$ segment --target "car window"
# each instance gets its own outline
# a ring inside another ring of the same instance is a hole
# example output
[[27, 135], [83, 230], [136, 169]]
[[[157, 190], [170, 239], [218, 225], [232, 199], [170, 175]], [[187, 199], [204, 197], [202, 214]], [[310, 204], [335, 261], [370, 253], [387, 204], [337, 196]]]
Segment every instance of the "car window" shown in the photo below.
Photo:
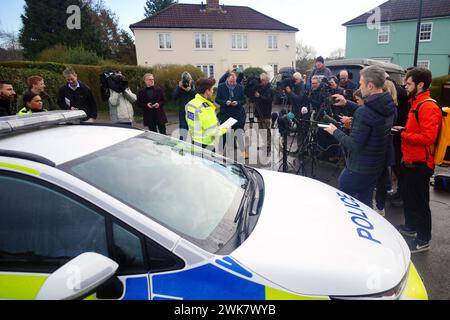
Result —
[[108, 256], [105, 226], [105, 218], [90, 208], [61, 193], [57, 192], [49, 187], [30, 180], [24, 180], [18, 177], [1, 175], [0, 180], [0, 270], [7, 270], [37, 272], [53, 272], [73, 258], [85, 252], [94, 252]]
[[139, 273], [144, 273], [148, 271], [146, 268], [141, 239], [137, 236], [114, 222], [113, 227], [113, 239], [115, 260], [119, 265], [118, 273], [122, 274]]
[[240, 166], [236, 164], [227, 164], [214, 160], [213, 154], [203, 154], [203, 157], [187, 152], [185, 148], [193, 147], [177, 140], [149, 133], [139, 136], [70, 163], [60, 166], [60, 168], [83, 180], [132, 207], [184, 237], [191, 240], [203, 248], [214, 253], [235, 234], [236, 228], [235, 217], [245, 189], [247, 180]]

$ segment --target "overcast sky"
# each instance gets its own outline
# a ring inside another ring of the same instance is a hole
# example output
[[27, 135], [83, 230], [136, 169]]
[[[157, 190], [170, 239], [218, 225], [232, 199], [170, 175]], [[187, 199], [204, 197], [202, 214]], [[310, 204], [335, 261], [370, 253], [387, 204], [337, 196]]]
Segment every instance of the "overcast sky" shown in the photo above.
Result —
[[[345, 48], [346, 34], [346, 28], [342, 24], [382, 4], [386, 0], [220, 0], [220, 4], [231, 5], [247, 6], [287, 24], [298, 28], [297, 39], [303, 41], [304, 44], [314, 47], [319, 55], [328, 56], [334, 49]], [[104, 0], [105, 4], [116, 13], [122, 27], [130, 31], [128, 26], [143, 19], [145, 0]], [[3, 4], [0, 13], [0, 29], [8, 31], [18, 31], [21, 26], [20, 16], [23, 12], [24, 0], [2, 0]], [[200, 4], [203, 0], [180, 0], [179, 3], [195, 3]]]

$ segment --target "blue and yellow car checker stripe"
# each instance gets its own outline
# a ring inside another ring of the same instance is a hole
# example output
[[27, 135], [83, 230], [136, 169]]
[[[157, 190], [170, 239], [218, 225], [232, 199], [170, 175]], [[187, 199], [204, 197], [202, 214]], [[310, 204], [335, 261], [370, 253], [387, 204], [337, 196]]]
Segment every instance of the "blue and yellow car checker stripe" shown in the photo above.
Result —
[[40, 175], [40, 171], [30, 168], [18, 165], [0, 162], [0, 168], [5, 168], [14, 170], [24, 172], [28, 174], [36, 175]]
[[[46, 281], [49, 277], [49, 275], [16, 274], [0, 274], [0, 300], [35, 300], [40, 290]], [[85, 300], [96, 300], [95, 294], [94, 294], [84, 299]]]
[[416, 268], [412, 262], [410, 265], [409, 275], [406, 287], [405, 289], [404, 296], [406, 299], [423, 300], [428, 300], [428, 295], [426, 289], [420, 276]]
[[149, 283], [148, 274], [140, 277], [132, 277], [124, 279], [125, 285], [125, 293], [122, 300], [149, 300]]
[[167, 300], [171, 297], [175, 300], [280, 300], [315, 300], [319, 299], [330, 300], [323, 297], [318, 297], [302, 296], [278, 290], [250, 280], [255, 276], [228, 256], [220, 260], [216, 260], [216, 264], [210, 263], [193, 268], [189, 270], [182, 270], [177, 272], [157, 275], [152, 275], [152, 298], [156, 300]]
[[45, 282], [47, 280], [48, 276], [24, 274], [21, 275], [17, 274], [0, 274], [0, 299], [11, 300], [34, 300]]

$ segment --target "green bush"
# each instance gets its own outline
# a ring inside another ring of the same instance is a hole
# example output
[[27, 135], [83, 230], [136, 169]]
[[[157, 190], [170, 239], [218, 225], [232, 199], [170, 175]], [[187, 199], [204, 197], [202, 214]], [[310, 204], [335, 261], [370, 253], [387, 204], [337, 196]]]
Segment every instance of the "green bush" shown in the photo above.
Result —
[[[15, 84], [18, 93], [22, 93], [26, 85], [26, 78], [33, 75], [39, 75], [45, 78], [46, 82], [46, 90], [56, 102], [58, 89], [65, 83], [62, 73], [66, 67], [71, 67], [77, 73], [79, 80], [86, 84], [92, 91], [100, 110], [108, 110], [107, 102], [101, 101], [100, 90], [100, 83], [99, 78], [101, 73], [108, 71], [121, 71], [128, 79], [130, 88], [135, 94], [144, 87], [143, 77], [146, 73], [150, 73], [154, 74], [156, 81], [156, 85], [162, 88], [166, 96], [166, 101], [171, 102], [173, 92], [181, 79], [181, 75], [184, 71], [188, 71], [196, 81], [204, 75], [199, 69], [191, 65], [184, 66], [180, 65], [159, 65], [149, 68], [134, 66], [114, 64], [106, 64], [97, 66], [76, 64], [68, 65], [50, 62], [34, 62], [12, 61], [10, 62], [0, 62], [0, 66], [5, 66], [0, 73], [0, 79], [16, 79]], [[141, 111], [136, 109], [136, 113], [139, 115]]]
[[38, 69], [50, 71], [61, 74], [67, 67], [67, 65], [58, 63], [50, 62], [27, 61], [0, 61], [0, 66], [7, 67], [7, 68], [28, 69]]
[[266, 71], [261, 68], [255, 67], [251, 68], [249, 68], [245, 69], [244, 74], [245, 77], [249, 77], [253, 76], [254, 77], [259, 77], [262, 73], [266, 73], [264, 72]]
[[52, 61], [60, 63], [69, 64], [97, 65], [101, 65], [102, 60], [95, 52], [87, 50], [82, 46], [75, 47], [71, 48], [61, 45], [56, 45], [56, 46], [46, 49], [39, 54], [37, 60], [42, 61]]

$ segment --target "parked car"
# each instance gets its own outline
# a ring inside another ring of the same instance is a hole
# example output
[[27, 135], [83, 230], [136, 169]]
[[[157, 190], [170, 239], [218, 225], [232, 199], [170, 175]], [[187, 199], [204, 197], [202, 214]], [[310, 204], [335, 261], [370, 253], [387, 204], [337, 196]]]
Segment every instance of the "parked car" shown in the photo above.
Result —
[[54, 111], [20, 117], [0, 117], [0, 299], [59, 299], [198, 300], [379, 299], [427, 299], [426, 289], [411, 260], [411, 255], [405, 240], [391, 224], [370, 208], [349, 196], [321, 182], [297, 176], [251, 168], [175, 139], [154, 133], [117, 126], [77, 123], [86, 116], [83, 111]]
[[395, 64], [369, 59], [345, 59], [339, 60], [326, 61], [326, 66], [332, 71], [333, 75], [336, 75], [339, 79], [339, 74], [341, 70], [346, 69], [349, 73], [349, 78], [354, 82], [359, 85], [360, 77], [360, 71], [365, 67], [374, 65], [382, 67], [389, 75], [393, 80], [399, 84], [403, 84], [403, 81], [406, 74], [405, 70], [400, 66]]

